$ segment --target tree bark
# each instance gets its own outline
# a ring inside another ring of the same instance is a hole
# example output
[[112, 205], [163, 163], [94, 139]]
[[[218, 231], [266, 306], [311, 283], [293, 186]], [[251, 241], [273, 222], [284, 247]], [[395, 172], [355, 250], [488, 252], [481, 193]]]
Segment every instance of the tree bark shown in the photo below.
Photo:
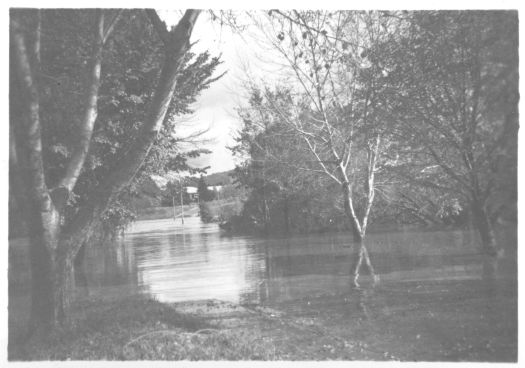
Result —
[[492, 279], [496, 277], [499, 252], [498, 251], [495, 237], [492, 224], [489, 217], [485, 206], [477, 200], [473, 200], [473, 211], [474, 223], [480, 235], [483, 261], [483, 266], [482, 277], [485, 279]]
[[[74, 151], [66, 169], [66, 172], [59, 185], [59, 186], [67, 189], [67, 195], [73, 190], [83, 167], [90, 146], [94, 125], [97, 118], [98, 110], [98, 98], [101, 81], [101, 74], [102, 60], [104, 41], [104, 12], [98, 8], [97, 26], [95, 30], [94, 44], [93, 47], [89, 83], [87, 89], [84, 114], [80, 128], [79, 135], [79, 140], [76, 145]], [[61, 198], [62, 203], [58, 206], [60, 209], [68, 198]]]
[[86, 272], [85, 263], [85, 259], [87, 244], [82, 245], [74, 259], [74, 283], [75, 287], [82, 287], [86, 295], [89, 295], [89, 284]]
[[[31, 288], [31, 312], [29, 326], [29, 330], [32, 331], [42, 326], [46, 330], [51, 327], [54, 319], [54, 306], [53, 289], [55, 262], [54, 255], [50, 250], [43, 242], [41, 236], [31, 236], [30, 241]], [[29, 223], [28, 228], [33, 227]]]

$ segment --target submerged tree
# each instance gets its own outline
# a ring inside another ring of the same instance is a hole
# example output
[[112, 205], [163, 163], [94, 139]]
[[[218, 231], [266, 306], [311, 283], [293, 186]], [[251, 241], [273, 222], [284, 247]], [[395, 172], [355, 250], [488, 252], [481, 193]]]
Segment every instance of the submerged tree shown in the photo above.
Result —
[[[155, 54], [165, 60], [156, 67], [153, 59], [148, 74], [144, 67], [134, 78], [127, 78], [127, 83], [140, 89], [150, 82], [151, 90], [131, 93], [120, 83], [133, 68], [122, 70], [117, 67], [110, 73], [105, 73], [105, 62], [119, 54], [118, 46], [125, 47], [126, 32], [116, 32], [120, 18], [131, 14], [113, 10], [84, 10], [79, 13], [22, 9], [13, 9], [11, 13], [11, 54], [10, 185], [15, 190], [30, 232], [32, 287], [31, 323], [34, 327], [55, 325], [67, 318], [71, 295], [73, 260], [82, 245], [92, 240], [101, 230], [107, 209], [116, 204], [147, 160], [156, 160], [152, 156], [163, 152], [153, 148], [163, 134], [170, 134], [168, 130], [163, 130], [173, 117], [187, 109], [188, 101], [211, 81], [210, 75], [214, 68], [200, 74], [199, 82], [191, 87], [196, 75], [185, 75], [183, 70], [188, 67], [189, 38], [200, 11], [187, 9], [177, 26], [169, 30], [152, 9], [145, 12], [155, 31], [146, 35], [155, 37]], [[58, 78], [52, 70], [54, 62], [41, 58], [49, 48], [64, 49], [66, 45], [46, 40], [48, 27], [70, 21], [77, 22], [77, 32], [88, 31], [92, 36], [79, 37], [76, 47], [72, 48], [69, 69]], [[106, 130], [119, 120], [133, 119], [127, 127], [131, 133], [116, 145], [110, 134], [98, 135], [93, 131], [97, 124], [97, 115], [107, 118]], [[107, 141], [110, 154], [115, 154], [113, 164], [95, 171], [92, 152], [102, 148], [104, 141], [94, 142], [94, 135]], [[71, 212], [71, 204], [79, 190], [85, 194]], [[99, 104], [104, 101], [107, 108], [114, 104], [115, 112], [99, 111]], [[130, 103], [135, 110], [147, 111], [140, 116], [129, 115]], [[87, 76], [75, 69], [75, 57], [87, 72]], [[137, 54], [130, 49], [126, 59], [132, 63]], [[73, 136], [78, 138], [68, 147], [61, 143]], [[114, 84], [101, 94], [101, 89], [107, 80]], [[60, 94], [62, 83], [72, 83], [63, 91], [74, 91]], [[49, 144], [54, 148], [54, 154], [63, 156], [58, 160], [47, 148]], [[43, 79], [51, 75], [55, 88]], [[61, 109], [61, 105], [72, 104], [72, 109]], [[93, 175], [82, 179], [82, 174], [89, 171]], [[120, 39], [111, 41], [112, 32]], [[70, 121], [70, 125], [56, 123]]]
[[485, 270], [487, 274], [494, 273], [495, 257], [499, 252], [493, 229], [494, 220], [506, 207], [515, 205], [517, 186], [516, 179], [517, 157], [518, 103], [518, 13], [505, 11], [447, 11], [443, 12], [416, 12], [410, 15], [410, 28], [405, 37], [398, 40], [389, 40], [376, 50], [376, 57], [390, 66], [389, 82], [397, 92], [380, 96], [383, 102], [391, 107], [393, 119], [408, 148], [404, 157], [421, 166], [421, 171], [403, 172], [413, 186], [419, 184], [430, 185], [439, 190], [440, 196], [471, 212], [474, 224], [480, 235], [483, 252], [486, 256]]
[[358, 251], [358, 258], [352, 271], [354, 283], [357, 287], [360, 269], [364, 261], [375, 282], [377, 278], [369, 256], [365, 241], [370, 215], [378, 185], [377, 176], [383, 169], [394, 139], [384, 125], [388, 120], [388, 112], [376, 97], [384, 86], [376, 81], [386, 72], [380, 63], [375, 63], [367, 55], [368, 50], [389, 37], [402, 26], [402, 22], [393, 18], [383, 17], [381, 12], [353, 12], [293, 11], [289, 12], [273, 11], [261, 25], [270, 40], [273, 49], [278, 51], [286, 61], [292, 75], [288, 81], [292, 88], [284, 98], [275, 99], [276, 94], [267, 89], [264, 95], [267, 106], [278, 114], [282, 123], [289, 127], [304, 146], [316, 167], [307, 168], [326, 176], [340, 186], [345, 213], [351, 226]]

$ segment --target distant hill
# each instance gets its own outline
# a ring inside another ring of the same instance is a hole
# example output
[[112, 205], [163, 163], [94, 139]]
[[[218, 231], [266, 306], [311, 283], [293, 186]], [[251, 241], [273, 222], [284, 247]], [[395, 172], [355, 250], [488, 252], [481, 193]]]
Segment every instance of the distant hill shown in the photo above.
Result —
[[[230, 171], [226, 171], [212, 174], [204, 176], [205, 181], [208, 186], [227, 185], [233, 183], [233, 178], [229, 175], [234, 172], [231, 169]], [[164, 190], [169, 179], [159, 176], [152, 176], [152, 179], [161, 190]], [[186, 186], [198, 186], [200, 175], [190, 177], [189, 176], [184, 178], [184, 182]]]

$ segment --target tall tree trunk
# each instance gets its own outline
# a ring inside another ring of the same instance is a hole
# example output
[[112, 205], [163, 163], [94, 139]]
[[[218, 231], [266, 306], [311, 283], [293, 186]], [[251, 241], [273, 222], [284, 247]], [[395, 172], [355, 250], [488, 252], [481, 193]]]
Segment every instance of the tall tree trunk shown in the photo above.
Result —
[[67, 322], [70, 316], [69, 309], [70, 311], [70, 306], [73, 296], [74, 284], [74, 270], [73, 266], [74, 256], [73, 252], [65, 252], [63, 251], [58, 253], [54, 272], [55, 276], [54, 283], [54, 289], [53, 291], [55, 304], [54, 305], [54, 316], [55, 324]]
[[[54, 306], [55, 304], [53, 294], [54, 285], [55, 256], [48, 246], [43, 242], [42, 236], [31, 236], [30, 241], [31, 288], [31, 307], [30, 324], [29, 328], [31, 332], [42, 325], [46, 330], [52, 326], [54, 319]], [[32, 226], [28, 224], [29, 229]]]
[[492, 224], [485, 207], [480, 201], [475, 199], [473, 202], [473, 211], [474, 223], [480, 235], [483, 260], [483, 273], [482, 275], [484, 279], [493, 279], [496, 275], [497, 270], [498, 258], [501, 252], [498, 252], [497, 246]]
[[85, 294], [88, 295], [89, 293], [89, 284], [88, 279], [86, 273], [85, 260], [87, 244], [83, 244], [75, 257], [74, 262], [74, 283], [75, 287], [82, 287]]

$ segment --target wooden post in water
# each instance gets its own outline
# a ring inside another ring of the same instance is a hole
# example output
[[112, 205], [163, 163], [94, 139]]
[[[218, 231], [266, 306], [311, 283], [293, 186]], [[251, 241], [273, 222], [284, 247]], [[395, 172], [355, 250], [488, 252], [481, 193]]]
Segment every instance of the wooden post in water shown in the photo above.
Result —
[[183, 206], [183, 188], [182, 181], [183, 180], [179, 179], [180, 181], [181, 193], [180, 191], [181, 208], [181, 219], [182, 225], [184, 225], [184, 221]]
[[175, 204], [174, 195], [172, 195], [172, 202], [173, 210], [174, 220], [176, 220], [176, 211]]

